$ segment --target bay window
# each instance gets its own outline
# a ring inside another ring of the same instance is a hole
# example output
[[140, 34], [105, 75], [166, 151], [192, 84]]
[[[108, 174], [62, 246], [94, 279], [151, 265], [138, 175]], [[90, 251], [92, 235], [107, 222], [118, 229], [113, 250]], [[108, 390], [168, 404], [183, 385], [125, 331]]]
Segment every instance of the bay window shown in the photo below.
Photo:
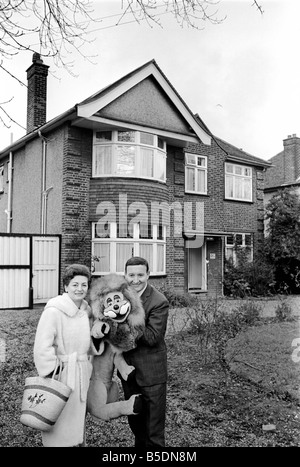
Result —
[[94, 131], [93, 144], [93, 177], [105, 177], [109, 176], [132, 177], [153, 179], [166, 182], [166, 142], [154, 134], [136, 131]]
[[98, 275], [102, 275], [112, 272], [124, 274], [125, 263], [131, 256], [140, 256], [148, 260], [151, 275], [160, 275], [165, 274], [166, 238], [166, 226], [153, 225], [143, 229], [141, 224], [136, 223], [129, 225], [130, 229], [123, 225], [112, 222], [109, 225], [104, 237], [102, 226], [98, 233], [97, 223], [92, 223], [92, 257], [94, 258], [92, 266], [93, 274]]

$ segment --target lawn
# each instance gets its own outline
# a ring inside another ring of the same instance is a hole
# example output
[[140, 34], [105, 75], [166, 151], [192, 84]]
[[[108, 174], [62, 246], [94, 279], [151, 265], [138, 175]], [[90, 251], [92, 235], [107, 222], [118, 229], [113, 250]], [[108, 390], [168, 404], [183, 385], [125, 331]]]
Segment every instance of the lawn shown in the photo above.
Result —
[[[226, 348], [226, 364], [220, 360], [212, 350], [207, 348], [203, 352], [203, 335], [189, 331], [188, 321], [182, 331], [168, 333], [167, 338], [169, 371], [166, 431], [166, 444], [170, 447], [218, 447], [222, 446], [241, 447], [281, 447], [300, 446], [300, 422], [299, 375], [300, 363], [292, 360], [292, 340], [299, 337], [299, 318], [288, 322], [278, 322], [274, 318], [261, 320], [253, 326], [249, 327], [228, 342]], [[22, 395], [25, 377], [34, 374], [32, 351], [35, 330], [40, 314], [40, 309], [0, 311], [0, 447], [36, 447], [41, 446], [40, 434], [29, 428], [24, 427], [19, 421]], [[133, 439], [125, 417], [109, 422], [101, 422], [97, 424], [87, 416], [87, 445], [102, 447], [127, 447], [133, 445]], [[175, 312], [182, 313], [182, 309]]]

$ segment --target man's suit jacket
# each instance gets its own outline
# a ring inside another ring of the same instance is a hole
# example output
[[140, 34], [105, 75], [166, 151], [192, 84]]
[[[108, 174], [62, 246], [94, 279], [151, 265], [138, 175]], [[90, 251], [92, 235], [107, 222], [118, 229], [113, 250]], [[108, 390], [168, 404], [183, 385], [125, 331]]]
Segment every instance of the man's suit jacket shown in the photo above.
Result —
[[145, 313], [145, 317], [146, 327], [143, 336], [137, 342], [137, 347], [123, 354], [127, 362], [135, 367], [136, 371], [136, 381], [141, 386], [151, 386], [155, 384], [165, 383], [167, 380], [167, 351], [164, 338], [165, 336], [168, 318], [169, 304], [165, 296], [148, 283], [146, 288], [141, 297]]

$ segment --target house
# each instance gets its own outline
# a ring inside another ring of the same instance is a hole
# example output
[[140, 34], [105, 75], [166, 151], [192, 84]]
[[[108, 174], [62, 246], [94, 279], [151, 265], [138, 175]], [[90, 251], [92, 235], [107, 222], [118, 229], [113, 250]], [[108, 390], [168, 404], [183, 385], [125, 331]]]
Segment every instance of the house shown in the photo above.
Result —
[[270, 167], [266, 170], [265, 179], [264, 197], [266, 206], [272, 196], [280, 190], [288, 187], [292, 188], [300, 194], [300, 138], [295, 135], [297, 134], [292, 134], [283, 140], [283, 150], [276, 155], [269, 159]]
[[46, 121], [46, 94], [48, 67], [35, 52], [32, 63], [27, 71], [28, 87], [27, 134], [0, 152], [1, 189], [0, 200], [0, 232], [61, 236], [60, 269], [73, 262], [81, 262], [92, 266], [94, 276], [112, 272], [123, 273], [125, 260], [132, 255], [144, 256], [149, 260], [151, 272], [150, 281], [160, 287], [164, 284], [181, 292], [186, 291], [208, 295], [222, 293], [224, 256], [234, 256], [234, 244], [247, 248], [253, 257], [263, 237], [263, 203], [264, 173], [268, 163], [241, 150], [213, 135], [199, 116], [191, 111], [153, 59], [50, 121]]

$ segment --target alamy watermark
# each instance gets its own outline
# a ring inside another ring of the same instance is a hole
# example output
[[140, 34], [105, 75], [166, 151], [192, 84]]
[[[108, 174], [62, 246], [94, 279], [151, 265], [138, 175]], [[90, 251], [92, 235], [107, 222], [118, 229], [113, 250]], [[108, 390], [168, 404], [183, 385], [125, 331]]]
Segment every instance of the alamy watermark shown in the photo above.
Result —
[[102, 201], [97, 205], [96, 213], [99, 217], [96, 228], [96, 233], [99, 238], [107, 238], [109, 226], [113, 223], [119, 225], [118, 234], [118, 238], [126, 237], [134, 235], [134, 225], [139, 224], [142, 232], [149, 232], [149, 226], [155, 226], [162, 225], [166, 227], [166, 237], [181, 238], [184, 233], [189, 242], [189, 247], [194, 248], [202, 246], [204, 239], [204, 203], [200, 201], [187, 201], [183, 202], [177, 201], [170, 203], [166, 201], [151, 201], [147, 204], [142, 201], [135, 201], [128, 205], [127, 194], [119, 194], [118, 207], [113, 201]]
[[292, 353], [292, 361], [295, 363], [299, 363], [300, 361], [300, 338], [294, 338], [292, 342], [292, 347], [296, 347], [295, 348]]

